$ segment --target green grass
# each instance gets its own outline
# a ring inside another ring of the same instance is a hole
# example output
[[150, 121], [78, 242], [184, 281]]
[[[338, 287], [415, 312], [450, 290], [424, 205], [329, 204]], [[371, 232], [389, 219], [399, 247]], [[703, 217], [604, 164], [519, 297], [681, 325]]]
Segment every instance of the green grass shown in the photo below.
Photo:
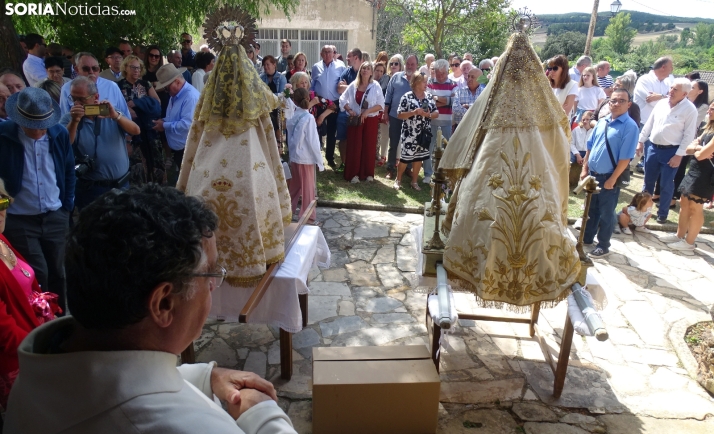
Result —
[[[387, 172], [385, 167], [375, 167], [375, 181], [370, 183], [364, 182], [352, 184], [344, 180], [342, 173], [336, 173], [326, 165], [325, 171], [317, 173], [317, 187], [318, 197], [322, 200], [353, 204], [380, 205], [399, 207], [420, 207], [430, 199], [430, 190], [427, 185], [422, 184], [423, 169], [419, 178], [419, 185], [423, 191], [414, 190], [409, 186], [410, 178], [404, 176], [402, 182], [402, 189], [397, 191], [392, 188], [393, 181], [385, 178]], [[618, 211], [629, 204], [635, 193], [641, 191], [643, 183], [643, 174], [633, 173], [630, 187], [621, 191], [617, 209]], [[582, 206], [584, 202], [585, 194], [576, 195], [571, 192], [568, 203], [568, 216], [572, 218], [582, 217]], [[668, 222], [677, 223], [679, 216], [679, 205], [677, 208], [669, 211]], [[710, 226], [714, 220], [714, 211], [705, 209], [705, 226]], [[656, 214], [656, 206], [652, 214]]]

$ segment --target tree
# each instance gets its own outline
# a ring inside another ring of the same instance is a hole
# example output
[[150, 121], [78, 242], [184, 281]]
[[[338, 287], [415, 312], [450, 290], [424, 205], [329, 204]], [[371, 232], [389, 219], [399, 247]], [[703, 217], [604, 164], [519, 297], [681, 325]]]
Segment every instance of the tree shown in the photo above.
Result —
[[[256, 17], [267, 13], [276, 8], [290, 15], [299, 3], [299, 0], [155, 0], [148, 1], [132, 0], [104, 0], [98, 3], [104, 10], [135, 11], [133, 15], [101, 15], [89, 16], [85, 14], [58, 13], [54, 15], [5, 15], [5, 0], [3, 0], [3, 10], [0, 14], [0, 30], [13, 24], [18, 33], [38, 33], [43, 35], [47, 41], [56, 42], [70, 47], [76, 51], [90, 51], [102, 59], [104, 50], [107, 46], [116, 45], [120, 39], [126, 39], [135, 44], [157, 44], [164, 50], [179, 48], [178, 40], [181, 32], [185, 31], [196, 35], [207, 14], [224, 5], [238, 5]], [[67, 7], [88, 6], [86, 0], [69, 0], [64, 3]], [[10, 64], [16, 68], [20, 65], [7, 56], [0, 58], [0, 64]], [[57, 11], [56, 3], [45, 3], [53, 8]], [[13, 41], [4, 37], [4, 41]]]
[[4, 43], [0, 45], [0, 69], [8, 67], [18, 70], [23, 58], [22, 49], [17, 38], [15, 28], [12, 21], [9, 16], [5, 15], [5, 0], [0, 0], [0, 6], [2, 9], [0, 12], [0, 40], [4, 41]]
[[541, 53], [542, 60], [558, 55], [563, 54], [571, 60], [575, 59], [584, 53], [586, 41], [586, 34], [575, 32], [566, 32], [556, 35], [552, 35], [547, 37], [545, 44]]
[[684, 48], [688, 45], [689, 42], [693, 40], [693, 36], [691, 31], [689, 27], [685, 27], [682, 31], [680, 35], [680, 45], [683, 49]]
[[[438, 59], [445, 56], [448, 42], [463, 37], [469, 44], [477, 44], [493, 52], [498, 47], [502, 49], [507, 37], [506, 14], [504, 10], [508, 5], [508, 0], [387, 0], [387, 5], [395, 7], [410, 20], [403, 31], [404, 41], [419, 51], [433, 51]], [[472, 45], [465, 48], [473, 51]], [[492, 40], [495, 34], [496, 40]]]
[[378, 17], [376, 43], [376, 52], [385, 51], [390, 54], [397, 53], [410, 53], [416, 51], [405, 42], [402, 34], [405, 27], [409, 22], [409, 17], [401, 12], [400, 8], [394, 5], [387, 4], [385, 8], [380, 8], [378, 12]]
[[629, 53], [631, 49], [631, 45], [637, 32], [636, 30], [630, 27], [631, 21], [630, 13], [620, 13], [611, 19], [611, 20], [605, 31], [609, 48], [617, 54], [623, 55]]
[[714, 24], [708, 24], [701, 22], [695, 25], [694, 31], [694, 35], [693, 40], [695, 46], [707, 49], [713, 45], [714, 45]]

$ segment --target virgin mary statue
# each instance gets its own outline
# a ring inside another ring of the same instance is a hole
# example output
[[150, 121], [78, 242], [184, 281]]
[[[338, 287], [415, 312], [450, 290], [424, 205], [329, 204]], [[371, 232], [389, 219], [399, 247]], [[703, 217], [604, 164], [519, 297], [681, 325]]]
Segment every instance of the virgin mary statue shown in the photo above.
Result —
[[444, 253], [444, 265], [451, 277], [457, 277], [464, 286], [474, 292], [483, 306], [522, 310], [537, 302], [558, 302], [568, 295], [568, 290], [578, 276], [580, 262], [574, 244], [566, 232], [567, 218], [570, 127], [566, 115], [552, 92], [540, 61], [533, 49], [526, 33], [521, 31], [512, 35], [506, 50], [497, 63], [495, 74], [474, 105], [470, 108], [449, 142], [439, 166], [456, 188], [444, 224], [444, 229], [448, 236]]
[[284, 227], [291, 222], [291, 202], [269, 113], [279, 106], [279, 100], [260, 79], [243, 46], [252, 43], [255, 33], [254, 22], [247, 14], [230, 23], [222, 22], [214, 15], [206, 24], [208, 42], [219, 54], [214, 68], [196, 106], [177, 186], [187, 194], [203, 197], [219, 217], [219, 225], [215, 233], [220, 264], [227, 269], [226, 283], [233, 287], [253, 287], [266, 271], [267, 266], [284, 258]]

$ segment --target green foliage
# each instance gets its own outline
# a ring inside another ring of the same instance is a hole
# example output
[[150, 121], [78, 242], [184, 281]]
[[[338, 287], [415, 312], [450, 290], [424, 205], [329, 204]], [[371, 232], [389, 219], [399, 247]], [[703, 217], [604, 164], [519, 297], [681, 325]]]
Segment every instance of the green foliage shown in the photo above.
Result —
[[610, 24], [606, 27], [605, 34], [607, 37], [607, 43], [610, 49], [615, 53], [620, 55], [624, 55], [630, 52], [631, 46], [637, 31], [630, 27], [631, 21], [630, 13], [619, 13], [610, 20]]
[[[136, 15], [100, 16], [70, 15], [26, 16], [13, 15], [13, 21], [18, 33], [26, 33], [35, 32], [43, 35], [48, 42], [56, 42], [70, 47], [76, 51], [90, 51], [102, 58], [105, 47], [119, 44], [117, 40], [126, 39], [135, 44], [157, 44], [165, 51], [179, 48], [180, 33], [185, 32], [198, 36], [198, 31], [208, 13], [223, 5], [238, 5], [257, 17], [268, 13], [275, 8], [289, 14], [293, 12], [300, 0], [153, 0], [149, 1], [137, 0], [102, 0], [100, 5], [110, 7], [114, 6], [121, 10], [134, 10]], [[66, 0], [67, 7], [88, 4], [83, 0]]]
[[700, 47], [706, 49], [714, 45], [714, 24], [699, 23], [694, 27], [693, 43], [695, 46]]
[[567, 56], [569, 60], [573, 60], [580, 56], [584, 52], [586, 40], [586, 35], [581, 33], [573, 32], [566, 32], [556, 35], [552, 35], [548, 36], [542, 51], [540, 54], [542, 60], [561, 54], [563, 54]]

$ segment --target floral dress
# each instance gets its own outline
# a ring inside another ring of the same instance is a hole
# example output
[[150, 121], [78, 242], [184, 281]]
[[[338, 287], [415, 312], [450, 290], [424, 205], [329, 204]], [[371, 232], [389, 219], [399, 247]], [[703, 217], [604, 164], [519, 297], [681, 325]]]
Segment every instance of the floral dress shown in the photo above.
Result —
[[[431, 119], [418, 115], [404, 120], [402, 124], [401, 135], [400, 139], [401, 149], [400, 161], [405, 163], [428, 160], [430, 157], [430, 150], [417, 145], [417, 139], [423, 130], [431, 130]], [[432, 96], [429, 92], [425, 92], [425, 98], [420, 101], [412, 91], [405, 93], [401, 99], [398, 109], [398, 113], [410, 112], [428, 105], [428, 111], [432, 113], [438, 110]]]
[[[166, 172], [164, 162], [165, 161], [162, 142], [159, 135], [150, 128], [153, 120], [135, 109], [139, 118], [134, 120], [140, 127], [141, 133], [132, 137], [132, 151], [129, 156], [130, 162], [130, 185], [139, 185], [149, 182], [157, 183], [162, 185], [166, 183]], [[150, 98], [149, 91], [152, 87], [151, 82], [141, 79], [132, 84], [125, 79], [121, 79], [117, 84], [127, 103], [135, 99]]]

